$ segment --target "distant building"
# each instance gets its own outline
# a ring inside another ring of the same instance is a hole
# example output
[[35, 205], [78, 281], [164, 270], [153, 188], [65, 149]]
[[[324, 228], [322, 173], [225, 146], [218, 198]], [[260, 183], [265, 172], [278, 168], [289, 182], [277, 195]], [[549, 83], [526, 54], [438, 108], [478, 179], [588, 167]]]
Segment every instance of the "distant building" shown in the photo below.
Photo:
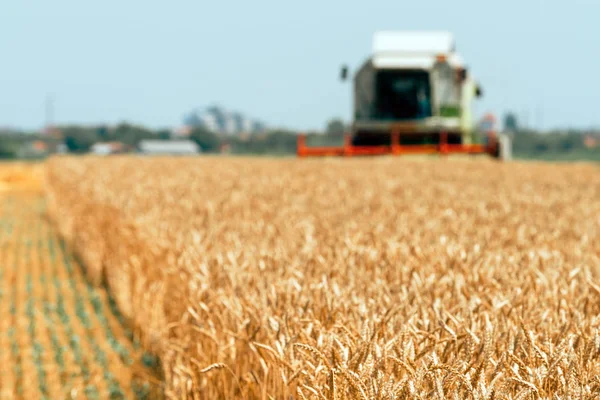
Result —
[[49, 147], [47, 143], [43, 141], [39, 140], [34, 141], [26, 142], [20, 148], [17, 153], [20, 158], [34, 158], [46, 156], [49, 152]]
[[598, 137], [597, 138], [591, 135], [587, 135], [584, 139], [584, 146], [589, 149], [593, 149], [600, 145], [600, 136]]
[[165, 155], [189, 155], [201, 153], [201, 149], [195, 141], [188, 140], [142, 140], [138, 146], [138, 152], [142, 154]]
[[231, 145], [226, 143], [220, 146], [220, 153], [224, 154], [232, 152], [231, 151]]
[[117, 154], [126, 152], [126, 148], [124, 144], [120, 142], [97, 142], [92, 145], [90, 151], [95, 154], [100, 155], [104, 155]]
[[213, 106], [202, 110], [195, 110], [188, 114], [184, 119], [184, 125], [187, 127], [203, 127], [218, 134], [234, 136], [245, 133], [250, 134], [262, 132], [266, 130], [266, 126], [261, 122], [248, 118], [237, 112], [231, 112], [223, 109], [217, 106]]

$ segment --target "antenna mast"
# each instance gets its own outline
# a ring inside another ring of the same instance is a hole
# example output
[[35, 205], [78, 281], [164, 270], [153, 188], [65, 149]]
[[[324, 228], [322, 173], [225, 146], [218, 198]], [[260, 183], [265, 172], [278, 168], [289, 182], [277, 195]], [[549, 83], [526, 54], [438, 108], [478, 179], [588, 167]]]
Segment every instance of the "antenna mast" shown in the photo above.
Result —
[[52, 129], [53, 126], [54, 100], [52, 95], [47, 95], [46, 99], [45, 110], [45, 127], [46, 133], [50, 133]]

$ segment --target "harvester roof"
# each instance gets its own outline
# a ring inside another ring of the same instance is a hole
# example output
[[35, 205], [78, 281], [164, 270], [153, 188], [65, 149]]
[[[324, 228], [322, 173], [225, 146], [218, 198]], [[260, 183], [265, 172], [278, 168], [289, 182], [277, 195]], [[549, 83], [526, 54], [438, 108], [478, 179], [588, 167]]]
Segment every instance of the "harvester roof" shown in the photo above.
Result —
[[455, 51], [455, 42], [452, 34], [444, 31], [381, 31], [375, 33], [373, 39], [373, 48], [372, 55], [373, 65], [377, 68], [409, 68], [430, 69], [435, 63], [438, 56], [444, 56], [451, 65], [458, 67], [463, 66], [463, 60]]

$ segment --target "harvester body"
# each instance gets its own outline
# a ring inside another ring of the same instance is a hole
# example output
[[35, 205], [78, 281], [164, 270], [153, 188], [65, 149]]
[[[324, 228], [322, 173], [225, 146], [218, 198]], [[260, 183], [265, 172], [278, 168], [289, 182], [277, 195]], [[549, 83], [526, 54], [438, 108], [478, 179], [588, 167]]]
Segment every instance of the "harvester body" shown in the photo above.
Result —
[[472, 101], [475, 90], [472, 80], [466, 70], [461, 57], [455, 51], [454, 38], [449, 32], [379, 32], [374, 35], [372, 55], [364, 62], [355, 75], [353, 83], [354, 101], [353, 142], [365, 144], [387, 142], [394, 126], [403, 130], [403, 137], [412, 142], [436, 140], [443, 131], [447, 133], [451, 142], [466, 143], [470, 141], [469, 133], [470, 105], [463, 100]]
[[[450, 152], [498, 154], [498, 142], [495, 137], [486, 137], [485, 143], [475, 143], [472, 109], [475, 98], [481, 95], [481, 89], [467, 69], [460, 54], [456, 52], [455, 40], [450, 32], [405, 32], [383, 31], [374, 34], [372, 53], [357, 70], [353, 78], [353, 119], [350, 132], [343, 150], [331, 148], [311, 149], [306, 147], [302, 137], [299, 141], [298, 155], [329, 155], [333, 154], [354, 155]], [[345, 66], [341, 75], [345, 79], [347, 70]]]

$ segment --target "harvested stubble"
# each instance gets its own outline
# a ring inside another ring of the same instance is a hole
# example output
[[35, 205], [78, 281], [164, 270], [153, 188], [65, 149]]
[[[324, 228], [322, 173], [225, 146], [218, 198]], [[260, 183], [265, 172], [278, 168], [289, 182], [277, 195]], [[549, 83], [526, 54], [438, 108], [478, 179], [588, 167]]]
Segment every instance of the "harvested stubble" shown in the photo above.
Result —
[[312, 398], [316, 399], [471, 398], [591, 398], [600, 392], [600, 169], [592, 165], [501, 164], [485, 160], [334, 159], [322, 160], [215, 158], [180, 159], [64, 158], [51, 160], [47, 169], [49, 201], [56, 223], [86, 261], [89, 274], [97, 280], [105, 277], [120, 307], [139, 332], [145, 345], [161, 358], [167, 395], [174, 398]]
[[19, 189], [5, 193], [0, 198], [0, 399], [143, 399], [150, 393], [150, 373], [141, 363], [141, 350], [133, 345], [127, 331], [118, 320], [119, 315], [111, 307], [105, 293], [94, 288], [85, 280], [85, 276], [66, 250], [49, 223], [43, 217], [45, 203], [39, 193], [25, 192]]

